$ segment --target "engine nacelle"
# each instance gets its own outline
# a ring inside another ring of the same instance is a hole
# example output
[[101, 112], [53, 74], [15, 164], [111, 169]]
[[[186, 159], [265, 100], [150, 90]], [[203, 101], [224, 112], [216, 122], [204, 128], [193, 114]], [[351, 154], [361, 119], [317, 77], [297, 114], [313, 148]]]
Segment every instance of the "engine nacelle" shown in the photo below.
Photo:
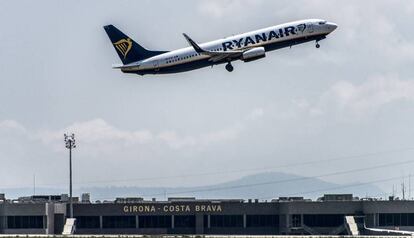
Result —
[[256, 47], [258, 48], [253, 48], [244, 52], [243, 53], [241, 58], [244, 62], [248, 62], [263, 58], [266, 56], [264, 47]]

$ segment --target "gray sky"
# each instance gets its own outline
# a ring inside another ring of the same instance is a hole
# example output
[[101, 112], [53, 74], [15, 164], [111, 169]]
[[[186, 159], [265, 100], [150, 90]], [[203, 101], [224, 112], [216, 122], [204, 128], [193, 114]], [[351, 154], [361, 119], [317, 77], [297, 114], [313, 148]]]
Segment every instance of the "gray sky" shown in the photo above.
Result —
[[[414, 31], [413, 26], [414, 2], [409, 0], [334, 1], [330, 0], [276, 1], [267, 0], [131, 1], [9, 1], [0, 1], [0, 145], [0, 188], [31, 186], [34, 173], [39, 186], [65, 187], [67, 179], [67, 154], [63, 142], [63, 132], [76, 132], [78, 147], [74, 153], [75, 182], [77, 187], [93, 185], [185, 186], [212, 184], [263, 171], [278, 171], [308, 176], [413, 159], [414, 145]], [[107, 24], [114, 24], [146, 48], [156, 50], [170, 50], [188, 46], [180, 33], [185, 32], [199, 42], [203, 42], [264, 27], [306, 18], [320, 18], [335, 22], [340, 26], [317, 50], [312, 43], [272, 52], [263, 60], [248, 63], [236, 62], [234, 72], [230, 74], [221, 66], [175, 75], [145, 76], [126, 75], [110, 67], [119, 60], [102, 27]], [[389, 176], [408, 175], [414, 168], [414, 163], [333, 177], [324, 179], [338, 183], [366, 182]], [[374, 156], [293, 167], [277, 168], [287, 164], [365, 154], [379, 152]], [[213, 176], [179, 177], [186, 174], [209, 173], [215, 171], [224, 172]], [[379, 183], [382, 189], [389, 192], [393, 183]], [[125, 182], [89, 183], [93, 181], [120, 180], [130, 180]], [[174, 177], [167, 179], [138, 180], [138, 178]], [[244, 170], [235, 174], [225, 171]], [[399, 186], [402, 181], [392, 181]]]

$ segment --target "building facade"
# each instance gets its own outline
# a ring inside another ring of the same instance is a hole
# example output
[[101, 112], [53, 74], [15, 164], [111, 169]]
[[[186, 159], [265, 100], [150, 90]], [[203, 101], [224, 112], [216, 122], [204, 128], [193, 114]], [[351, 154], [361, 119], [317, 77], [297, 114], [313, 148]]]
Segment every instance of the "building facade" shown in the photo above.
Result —
[[[414, 201], [402, 200], [392, 200], [360, 199], [354, 198], [350, 195], [326, 195], [320, 199], [313, 201], [301, 198], [281, 198], [266, 202], [255, 200], [199, 200], [192, 198], [172, 198], [167, 201], [146, 201], [142, 199], [132, 198], [116, 199], [115, 201], [100, 203], [92, 203], [86, 200], [74, 202], [74, 216], [77, 220], [76, 234], [219, 234], [268, 235], [336, 235], [349, 233], [345, 220], [345, 216], [356, 216], [362, 232], [364, 223], [367, 227], [389, 229], [414, 230]], [[34, 196], [24, 199], [0, 201], [0, 234], [61, 234], [68, 212], [69, 206], [64, 196]]]

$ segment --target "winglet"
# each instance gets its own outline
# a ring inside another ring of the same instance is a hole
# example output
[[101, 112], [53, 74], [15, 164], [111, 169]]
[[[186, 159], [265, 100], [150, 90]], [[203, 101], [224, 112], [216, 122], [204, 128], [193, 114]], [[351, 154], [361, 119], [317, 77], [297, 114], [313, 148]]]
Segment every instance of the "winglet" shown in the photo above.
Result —
[[199, 45], [190, 38], [187, 34], [183, 33], [183, 35], [190, 45], [194, 48], [197, 53], [205, 53], [206, 51], [202, 49]]

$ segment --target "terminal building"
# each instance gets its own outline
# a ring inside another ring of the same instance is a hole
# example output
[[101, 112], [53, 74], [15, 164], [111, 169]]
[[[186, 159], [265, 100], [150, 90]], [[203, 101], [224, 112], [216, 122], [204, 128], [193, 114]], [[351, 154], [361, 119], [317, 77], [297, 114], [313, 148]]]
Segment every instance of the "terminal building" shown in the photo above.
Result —
[[[91, 202], [86, 193], [79, 199], [74, 197], [73, 204], [74, 216], [76, 220], [76, 234], [194, 234], [198, 235], [207, 234], [223, 235], [227, 234], [238, 235], [344, 235], [357, 233], [362, 234], [373, 234], [363, 227], [373, 228], [409, 230], [414, 231], [414, 201], [390, 198], [386, 200], [371, 198], [359, 199], [349, 194], [325, 195], [316, 200], [305, 199], [301, 197], [282, 197], [269, 201], [229, 199], [217, 199], [201, 200], [193, 198], [170, 198], [166, 201], [146, 200], [139, 198], [118, 198], [113, 201]], [[0, 194], [0, 234], [61, 234], [69, 213], [68, 195], [48, 196], [37, 196], [25, 197], [13, 200], [6, 199], [4, 195]]]

